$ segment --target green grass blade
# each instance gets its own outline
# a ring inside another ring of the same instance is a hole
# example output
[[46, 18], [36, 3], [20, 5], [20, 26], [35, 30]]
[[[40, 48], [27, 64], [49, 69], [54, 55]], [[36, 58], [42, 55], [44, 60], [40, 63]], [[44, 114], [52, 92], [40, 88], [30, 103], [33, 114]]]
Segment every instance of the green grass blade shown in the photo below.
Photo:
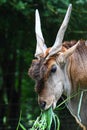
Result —
[[45, 114], [46, 114], [47, 126], [47, 130], [50, 130], [51, 129], [52, 119], [52, 114], [53, 110], [52, 112], [52, 107], [48, 109]]
[[57, 115], [55, 113], [55, 117], [58, 125], [57, 124], [57, 129], [55, 130], [60, 130], [60, 121]]
[[53, 130], [56, 130], [57, 125], [55, 117], [55, 116], [54, 112], [52, 115], [54, 123], [54, 124], [55, 129]]
[[20, 111], [20, 114], [18, 124], [16, 130], [18, 130], [20, 125], [21, 115], [22, 115], [22, 111]]
[[19, 124], [22, 129], [22, 130], [26, 130], [26, 129], [21, 123]]

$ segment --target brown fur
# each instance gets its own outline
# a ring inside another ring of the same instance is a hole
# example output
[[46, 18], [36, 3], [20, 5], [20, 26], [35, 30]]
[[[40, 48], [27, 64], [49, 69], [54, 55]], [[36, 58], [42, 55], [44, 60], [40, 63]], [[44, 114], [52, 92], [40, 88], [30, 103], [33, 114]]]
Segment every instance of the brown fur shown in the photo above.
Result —
[[40, 92], [42, 89], [44, 85], [44, 80], [45, 72], [47, 72], [47, 68], [46, 67], [43, 63], [44, 62], [44, 58], [40, 59], [42, 60], [33, 60], [30, 68], [28, 72], [29, 76], [36, 81], [36, 84], [35, 89], [37, 93], [41, 93]]
[[[86, 61], [87, 57], [87, 46], [85, 45], [85, 41], [81, 40], [80, 43], [73, 54], [72, 54], [69, 59], [69, 63], [70, 69], [69, 67], [68, 73], [72, 86], [72, 92], [77, 92], [79, 90], [86, 90], [87, 88], [87, 59]], [[82, 119], [82, 122], [80, 122], [80, 121], [76, 119], [79, 124], [83, 129], [83, 130], [87, 130], [87, 118], [86, 120], [87, 114], [87, 108], [86, 110], [87, 104], [87, 93], [85, 92], [84, 91], [83, 100], [81, 106], [81, 110], [80, 115]], [[74, 110], [78, 109], [78, 106], [79, 100], [77, 96], [75, 98], [71, 99], [70, 104], [71, 108]]]
[[77, 85], [78, 87], [79, 85], [83, 88], [87, 87], [87, 59], [86, 61], [87, 57], [87, 46], [85, 46], [85, 42], [84, 41], [80, 41], [80, 44], [77, 48], [73, 54], [70, 58], [72, 58], [70, 60], [71, 64], [70, 71], [71, 75], [72, 85], [74, 87], [73, 90], [75, 90]]
[[[42, 60], [33, 60], [30, 68], [28, 72], [28, 73], [32, 79], [39, 80], [41, 80], [43, 78], [44, 74], [43, 74], [46, 69], [44, 65], [43, 67], [44, 58], [40, 59]], [[41, 71], [42, 69], [42, 73]], [[44, 71], [43, 72], [43, 70], [44, 70]]]
[[64, 47], [68, 49], [77, 43], [77, 41], [75, 40], [71, 40], [73, 41], [65, 41], [63, 44]]

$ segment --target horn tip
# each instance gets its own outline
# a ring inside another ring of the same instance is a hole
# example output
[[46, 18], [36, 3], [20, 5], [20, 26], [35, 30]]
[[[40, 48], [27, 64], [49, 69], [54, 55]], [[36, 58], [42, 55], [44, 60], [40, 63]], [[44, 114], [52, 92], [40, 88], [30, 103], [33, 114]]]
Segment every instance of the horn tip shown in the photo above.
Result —
[[39, 13], [38, 9], [36, 9], [35, 12], [37, 15]]
[[70, 2], [69, 7], [72, 8], [72, 4]]

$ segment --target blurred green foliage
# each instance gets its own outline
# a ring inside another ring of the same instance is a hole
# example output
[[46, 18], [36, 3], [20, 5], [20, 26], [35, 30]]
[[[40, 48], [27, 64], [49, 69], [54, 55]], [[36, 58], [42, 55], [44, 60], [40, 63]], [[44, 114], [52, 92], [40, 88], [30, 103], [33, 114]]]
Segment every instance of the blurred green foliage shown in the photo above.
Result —
[[[40, 13], [42, 26], [42, 29], [47, 46], [52, 46], [54, 42], [57, 32], [62, 22], [69, 4], [70, 3], [72, 3], [73, 9], [68, 28], [65, 35], [64, 40], [85, 39], [87, 38], [87, 0], [39, 0], [41, 1], [35, 0], [0, 0], [0, 91], [1, 95], [0, 104], [3, 104], [4, 104], [4, 108], [0, 105], [0, 113], [5, 113], [0, 115], [0, 120], [1, 118], [0, 124], [1, 128], [7, 129], [11, 129], [13, 130], [12, 126], [18, 125], [11, 121], [10, 117], [11, 118], [19, 119], [20, 111], [21, 109], [22, 111], [22, 117], [25, 122], [29, 121], [27, 120], [35, 119], [40, 111], [37, 101], [37, 95], [34, 90], [34, 81], [31, 80], [28, 76], [28, 69], [34, 56], [35, 49], [36, 43], [34, 27], [34, 21], [35, 9], [39, 8], [38, 9]], [[19, 110], [19, 111], [13, 115], [13, 103], [16, 103], [18, 100], [18, 106], [14, 106], [20, 109]], [[15, 117], [13, 116], [18, 115]]]

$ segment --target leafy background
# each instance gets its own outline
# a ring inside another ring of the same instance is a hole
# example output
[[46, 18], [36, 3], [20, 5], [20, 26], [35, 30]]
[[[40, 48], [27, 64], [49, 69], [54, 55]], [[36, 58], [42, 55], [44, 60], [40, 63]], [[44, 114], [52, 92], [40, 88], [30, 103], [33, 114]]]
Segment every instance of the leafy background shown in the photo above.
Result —
[[[36, 43], [34, 27], [35, 13], [35, 9], [38, 9], [40, 13], [41, 18], [42, 28], [43, 34], [45, 38], [47, 46], [52, 46], [54, 42], [57, 32], [62, 22], [67, 9], [69, 3], [72, 3], [73, 7], [71, 16], [68, 28], [65, 35], [64, 40], [81, 39], [87, 39], [87, 0], [53, 0], [39, 0], [41, 1], [35, 0], [0, 0], [0, 129], [7, 130], [16, 130], [18, 123], [20, 115], [20, 110], [21, 112], [21, 121], [26, 128], [28, 130], [31, 124], [31, 120], [33, 120], [40, 114], [40, 110], [37, 101], [37, 95], [34, 90], [34, 83], [28, 76], [28, 69], [34, 56], [35, 49]], [[80, 128], [76, 124], [73, 118], [70, 114], [66, 107], [64, 109], [58, 112], [61, 122], [61, 130], [69, 129], [73, 130], [77, 129], [80, 130]]]

